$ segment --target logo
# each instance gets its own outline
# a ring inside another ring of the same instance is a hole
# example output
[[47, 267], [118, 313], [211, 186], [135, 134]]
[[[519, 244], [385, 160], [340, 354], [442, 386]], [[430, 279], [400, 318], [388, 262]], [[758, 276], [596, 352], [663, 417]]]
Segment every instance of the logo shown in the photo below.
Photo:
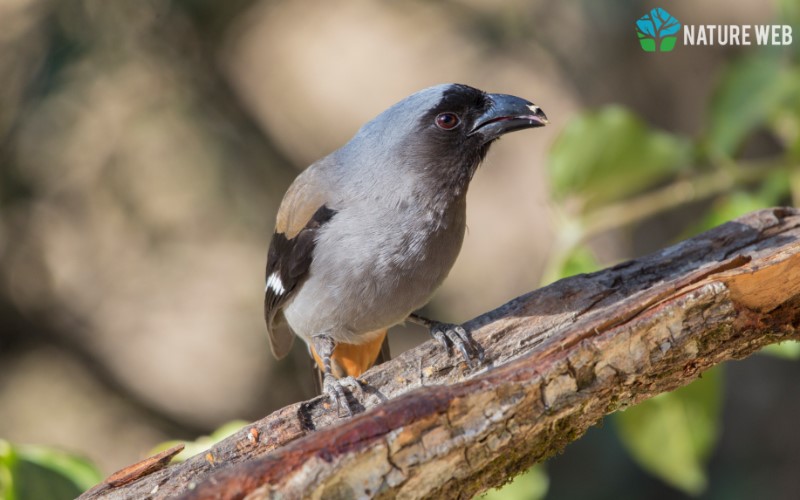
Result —
[[672, 52], [677, 42], [678, 34], [683, 27], [683, 46], [747, 46], [751, 45], [768, 46], [787, 46], [793, 44], [793, 33], [791, 25], [726, 25], [722, 24], [700, 25], [688, 24], [684, 26], [664, 9], [660, 8], [655, 8], [636, 21], [636, 33], [642, 49], [646, 52]]
[[676, 35], [681, 27], [681, 23], [662, 8], [655, 8], [636, 21], [636, 31], [642, 49], [647, 52], [671, 52], [675, 46], [677, 39]]

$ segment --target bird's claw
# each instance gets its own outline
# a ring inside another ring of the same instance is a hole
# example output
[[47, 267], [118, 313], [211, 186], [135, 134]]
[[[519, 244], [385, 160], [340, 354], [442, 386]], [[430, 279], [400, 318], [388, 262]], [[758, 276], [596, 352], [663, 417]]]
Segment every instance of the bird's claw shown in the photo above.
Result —
[[451, 346], [455, 346], [461, 353], [469, 366], [473, 367], [476, 358], [478, 363], [483, 363], [485, 353], [481, 345], [476, 341], [472, 337], [468, 331], [459, 325], [437, 322], [433, 322], [430, 326], [430, 334], [435, 339], [445, 348], [446, 352], [451, 353]]
[[345, 390], [346, 385], [351, 393], [359, 399], [363, 399], [363, 391], [359, 381], [355, 378], [351, 376], [344, 377], [340, 379], [336, 379], [332, 374], [325, 374], [323, 382], [323, 394], [327, 396], [337, 411], [337, 416], [341, 416], [339, 410], [344, 409], [347, 417], [353, 417], [353, 411], [349, 404]]

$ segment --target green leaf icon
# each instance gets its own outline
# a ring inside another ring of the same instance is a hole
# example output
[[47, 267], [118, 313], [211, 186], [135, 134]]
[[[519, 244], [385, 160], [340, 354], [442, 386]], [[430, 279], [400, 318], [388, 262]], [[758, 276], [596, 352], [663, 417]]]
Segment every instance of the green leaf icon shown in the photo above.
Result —
[[667, 52], [672, 51], [674, 47], [677, 39], [676, 37], [667, 37], [662, 39], [660, 47], [660, 52]]

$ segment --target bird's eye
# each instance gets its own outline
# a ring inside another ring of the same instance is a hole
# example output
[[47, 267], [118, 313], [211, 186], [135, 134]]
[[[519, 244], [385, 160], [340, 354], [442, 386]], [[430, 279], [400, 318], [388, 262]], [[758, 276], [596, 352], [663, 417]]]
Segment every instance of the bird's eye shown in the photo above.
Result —
[[438, 114], [435, 120], [435, 124], [440, 128], [444, 130], [449, 130], [453, 129], [459, 125], [461, 120], [459, 118], [456, 114], [449, 112]]

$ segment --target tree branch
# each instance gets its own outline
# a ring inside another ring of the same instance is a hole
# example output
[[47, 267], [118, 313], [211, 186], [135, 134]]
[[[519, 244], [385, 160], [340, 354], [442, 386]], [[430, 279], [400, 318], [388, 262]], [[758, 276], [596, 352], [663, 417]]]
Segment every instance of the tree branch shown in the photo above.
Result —
[[283, 497], [466, 497], [503, 483], [516, 473], [556, 453], [608, 413], [691, 382], [705, 370], [725, 360], [746, 357], [769, 343], [800, 338], [800, 211], [788, 207], [758, 211], [649, 256], [621, 264], [600, 272], [571, 277], [520, 297], [465, 324], [486, 349], [486, 365], [472, 373], [458, 357], [448, 358], [433, 341], [426, 343], [363, 375], [367, 396], [352, 405], [369, 410], [349, 420], [339, 420], [321, 398], [283, 408], [214, 446], [210, 451], [118, 487], [103, 482], [81, 498], [161, 498], [180, 494], [188, 498], [264, 498], [279, 493]]

